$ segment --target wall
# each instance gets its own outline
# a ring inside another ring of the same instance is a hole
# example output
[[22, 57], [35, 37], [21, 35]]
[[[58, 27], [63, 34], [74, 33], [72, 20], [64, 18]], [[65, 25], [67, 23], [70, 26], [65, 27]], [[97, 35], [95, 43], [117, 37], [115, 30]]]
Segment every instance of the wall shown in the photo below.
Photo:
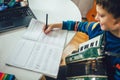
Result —
[[81, 12], [82, 17], [86, 17], [87, 12], [91, 9], [93, 4], [93, 0], [72, 0], [77, 6]]

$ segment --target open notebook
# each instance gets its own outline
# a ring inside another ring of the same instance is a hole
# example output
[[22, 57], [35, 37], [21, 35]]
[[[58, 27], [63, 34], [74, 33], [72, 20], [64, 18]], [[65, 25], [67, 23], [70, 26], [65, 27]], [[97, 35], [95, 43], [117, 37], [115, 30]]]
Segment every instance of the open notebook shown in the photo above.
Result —
[[64, 48], [65, 40], [66, 42], [67, 31], [65, 30], [55, 30], [50, 33], [47, 35], [46, 36], [42, 30], [43, 25], [44, 27], [44, 23], [41, 22], [34, 19], [32, 19], [28, 28], [16, 45], [12, 50], [10, 56], [8, 60], [9, 61], [5, 63], [8, 65], [9, 65], [25, 69], [30, 70], [37, 72], [39, 72], [51, 77], [56, 78], [58, 72], [61, 59], [62, 53]]

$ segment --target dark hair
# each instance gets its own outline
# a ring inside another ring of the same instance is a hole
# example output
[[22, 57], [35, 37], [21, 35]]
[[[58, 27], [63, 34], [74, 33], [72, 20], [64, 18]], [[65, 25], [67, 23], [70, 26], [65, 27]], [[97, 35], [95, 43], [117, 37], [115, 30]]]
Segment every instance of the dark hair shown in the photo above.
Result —
[[105, 9], [108, 13], [112, 14], [115, 19], [120, 18], [120, 9], [119, 11], [120, 7], [120, 0], [96, 0], [96, 4], [102, 6], [104, 10]]

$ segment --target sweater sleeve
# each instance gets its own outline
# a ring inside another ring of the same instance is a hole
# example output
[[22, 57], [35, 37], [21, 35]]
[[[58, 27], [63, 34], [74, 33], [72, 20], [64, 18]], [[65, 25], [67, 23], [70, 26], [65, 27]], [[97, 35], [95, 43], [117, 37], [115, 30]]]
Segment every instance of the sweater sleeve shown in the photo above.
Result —
[[[101, 32], [101, 31], [99, 23], [95, 22], [79, 22], [81, 21], [77, 22], [78, 26], [77, 24], [77, 31], [80, 31], [85, 33], [91, 38], [92, 38], [102, 33]], [[71, 31], [75, 30], [76, 21], [63, 21], [63, 24], [62, 29], [67, 30], [73, 30]]]

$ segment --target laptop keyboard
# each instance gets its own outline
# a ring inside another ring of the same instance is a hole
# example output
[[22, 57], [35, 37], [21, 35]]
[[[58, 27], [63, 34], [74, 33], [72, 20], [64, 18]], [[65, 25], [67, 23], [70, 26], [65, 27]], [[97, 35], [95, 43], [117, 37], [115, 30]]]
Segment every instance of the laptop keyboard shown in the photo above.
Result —
[[0, 14], [0, 21], [2, 21], [16, 18], [20, 17], [24, 17], [30, 15], [28, 16], [33, 16], [33, 14], [29, 8], [21, 8], [23, 9], [19, 8], [21, 9], [17, 9], [13, 11], [8, 11]]
[[18, 27], [28, 26], [29, 23], [32, 18], [36, 18], [29, 7], [21, 7], [23, 8], [12, 9], [12, 10], [0, 12], [0, 33], [3, 32], [15, 29], [20, 28]]
[[[33, 15], [30, 9], [28, 8], [27, 8], [20, 10], [16, 10], [14, 13], [16, 14], [12, 16], [16, 17], [21, 16], [22, 17], [29, 16], [33, 16]], [[19, 14], [18, 15], [18, 13], [19, 13]]]

